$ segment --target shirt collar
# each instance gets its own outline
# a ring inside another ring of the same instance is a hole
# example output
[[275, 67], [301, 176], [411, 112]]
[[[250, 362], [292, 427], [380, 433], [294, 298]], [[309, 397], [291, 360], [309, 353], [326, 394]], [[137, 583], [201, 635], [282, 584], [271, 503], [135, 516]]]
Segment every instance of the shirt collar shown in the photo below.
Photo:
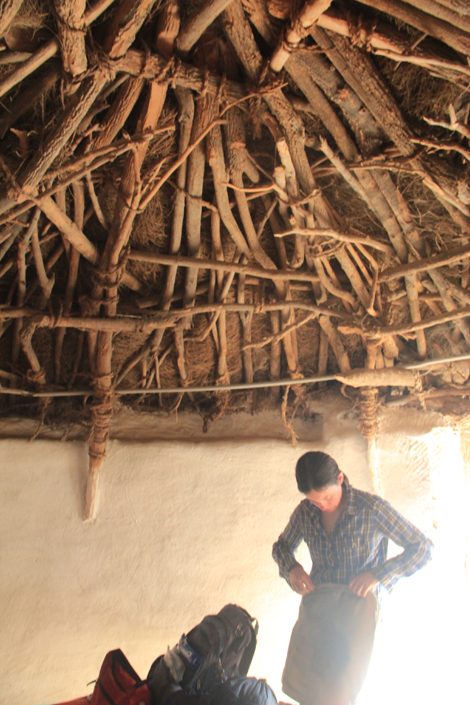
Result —
[[350, 484], [349, 480], [343, 472], [344, 477], [343, 484], [346, 494], [347, 499], [347, 503], [345, 508], [345, 512], [349, 514], [355, 514], [358, 508], [357, 503], [357, 496], [356, 491]]

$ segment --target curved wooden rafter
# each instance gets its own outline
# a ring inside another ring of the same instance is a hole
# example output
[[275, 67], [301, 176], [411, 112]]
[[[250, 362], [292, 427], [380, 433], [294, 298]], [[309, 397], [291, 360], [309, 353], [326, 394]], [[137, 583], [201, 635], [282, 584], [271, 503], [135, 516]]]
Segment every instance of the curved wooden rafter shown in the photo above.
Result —
[[[54, 0], [54, 12], [24, 62], [14, 62], [9, 29], [21, 14], [21, 2], [0, 3], [0, 28], [12, 67], [0, 76], [0, 94], [11, 108], [1, 121], [0, 165], [4, 178], [0, 193], [0, 368], [11, 387], [72, 390], [81, 374], [93, 379], [95, 394], [91, 405], [90, 468], [85, 514], [89, 520], [97, 514], [99, 481], [114, 409], [114, 391], [133, 379], [144, 395], [167, 379], [182, 386], [173, 408], [181, 403], [184, 390], [197, 378], [226, 385], [231, 380], [277, 379], [331, 371], [345, 384], [380, 378], [385, 386], [402, 386], [394, 369], [402, 361], [470, 350], [469, 303], [470, 212], [468, 103], [470, 20], [454, 7], [431, 0], [362, 0], [350, 3], [348, 18], [333, 0], [307, 0], [293, 17], [289, 0], [205, 0], [193, 10], [175, 0], [99, 1], [87, 10], [84, 3]], [[404, 63], [423, 78], [440, 81], [449, 91], [449, 114], [423, 114], [419, 125], [407, 112], [406, 100], [395, 97], [388, 67]], [[445, 382], [436, 374], [427, 378], [426, 397], [444, 405]], [[203, 404], [215, 399], [212, 414], [223, 413], [230, 394], [208, 395]], [[47, 336], [53, 337], [51, 364], [43, 350]], [[129, 335], [126, 350], [116, 353], [122, 335]], [[49, 100], [55, 115], [39, 110]], [[204, 366], [197, 362], [199, 350], [206, 350]], [[54, 414], [52, 403], [40, 413]]]

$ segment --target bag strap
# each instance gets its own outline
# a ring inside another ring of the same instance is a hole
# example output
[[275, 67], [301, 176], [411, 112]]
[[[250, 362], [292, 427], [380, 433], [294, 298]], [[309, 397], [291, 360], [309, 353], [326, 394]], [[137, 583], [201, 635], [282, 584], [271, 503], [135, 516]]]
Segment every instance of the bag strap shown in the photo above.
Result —
[[[121, 649], [117, 649], [110, 652], [111, 657], [112, 671], [116, 678], [115, 664], [118, 663], [124, 671], [128, 673], [135, 680], [136, 684], [140, 685], [144, 682], [136, 672], [133, 668], [125, 655]], [[122, 687], [120, 683], [120, 687]]]
[[251, 635], [250, 641], [247, 645], [242, 655], [238, 669], [240, 676], [246, 676], [254, 656], [256, 648], [259, 625], [258, 621], [254, 618], [243, 608], [236, 605], [228, 605], [219, 612], [219, 617], [224, 623], [228, 625], [227, 629], [235, 630], [234, 621], [239, 625], [241, 620], [247, 628]]
[[251, 625], [252, 637], [250, 642], [246, 648], [244, 652], [240, 661], [239, 669], [239, 674], [242, 676], [247, 676], [251, 663], [253, 659], [257, 644], [257, 637], [259, 625], [255, 618], [255, 626]]
[[218, 616], [210, 615], [204, 618], [202, 625], [205, 622], [215, 628], [217, 632], [219, 640], [219, 656], [224, 650], [227, 644], [228, 638], [228, 632], [226, 627], [222, 620]]
[[[185, 684], [185, 688], [189, 689], [194, 688], [198, 689], [198, 680], [203, 672], [207, 669], [208, 664], [215, 663], [221, 668], [221, 662], [220, 660], [221, 654], [227, 642], [227, 631], [221, 620], [214, 616], [206, 616], [197, 628], [202, 631], [210, 645], [209, 650], [199, 665], [190, 681]], [[217, 639], [217, 643], [215, 643], [214, 635]]]

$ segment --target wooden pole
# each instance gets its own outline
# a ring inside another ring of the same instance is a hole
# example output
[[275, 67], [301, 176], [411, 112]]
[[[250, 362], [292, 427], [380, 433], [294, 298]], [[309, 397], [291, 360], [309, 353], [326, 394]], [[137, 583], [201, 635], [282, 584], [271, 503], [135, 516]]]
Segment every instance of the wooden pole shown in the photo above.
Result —
[[23, 0], [0, 0], [0, 39], [5, 34], [14, 18], [19, 11], [23, 3]]
[[301, 272], [297, 270], [272, 270], [246, 265], [227, 262], [219, 262], [215, 260], [203, 259], [189, 257], [149, 253], [131, 250], [129, 254], [129, 260], [133, 260], [172, 266], [191, 267], [196, 266], [201, 269], [205, 269], [239, 273], [251, 276], [257, 276], [263, 279], [280, 280], [290, 280], [314, 282], [318, 282], [318, 276], [309, 272]]
[[386, 282], [415, 273], [427, 271], [456, 263], [470, 257], [470, 244], [463, 247], [449, 250], [438, 255], [434, 255], [429, 257], [407, 263], [393, 268], [389, 268], [380, 273], [379, 278], [379, 282]]
[[86, 7], [86, 0], [53, 0], [58, 21], [58, 33], [61, 46], [61, 52], [65, 71], [75, 77], [79, 75], [85, 71], [87, 67], [87, 60], [85, 44], [86, 25], [83, 17]]
[[470, 54], [470, 34], [447, 22], [427, 14], [426, 9], [427, 2], [420, 4], [420, 10], [401, 0], [359, 0], [359, 2], [373, 8], [391, 15], [397, 19], [418, 29], [425, 34], [430, 35], [452, 47], [457, 51], [467, 56]]

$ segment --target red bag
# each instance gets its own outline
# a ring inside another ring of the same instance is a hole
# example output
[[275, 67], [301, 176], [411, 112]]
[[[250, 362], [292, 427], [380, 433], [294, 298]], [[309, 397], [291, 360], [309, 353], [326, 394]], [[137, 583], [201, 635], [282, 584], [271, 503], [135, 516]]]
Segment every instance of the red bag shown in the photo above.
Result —
[[152, 697], [146, 682], [141, 680], [130, 664], [121, 649], [108, 652], [103, 662], [91, 699], [91, 705], [152, 705]]

